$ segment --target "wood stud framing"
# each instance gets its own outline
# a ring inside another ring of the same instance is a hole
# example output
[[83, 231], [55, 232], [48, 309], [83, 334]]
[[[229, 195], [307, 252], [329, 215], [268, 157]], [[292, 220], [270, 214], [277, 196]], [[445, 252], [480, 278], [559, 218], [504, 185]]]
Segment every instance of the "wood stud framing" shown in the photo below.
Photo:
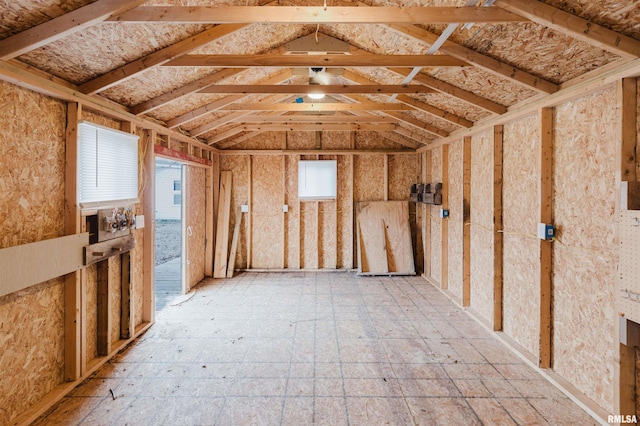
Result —
[[155, 318], [155, 296], [154, 287], [155, 265], [155, 159], [154, 147], [157, 134], [155, 130], [144, 130], [141, 143], [143, 144], [143, 166], [146, 173], [144, 177], [143, 204], [143, 212], [145, 216], [145, 228], [143, 228], [143, 297], [143, 312], [142, 316], [143, 322], [152, 323]]
[[503, 223], [502, 216], [503, 196], [503, 138], [504, 134], [502, 125], [494, 126], [494, 171], [493, 175], [494, 179], [493, 192], [494, 201], [493, 205], [494, 215], [494, 299], [494, 317], [492, 322], [494, 331], [502, 331], [503, 327]]
[[[540, 244], [540, 333], [538, 366], [542, 368], [552, 368], [552, 313], [553, 277], [552, 242], [541, 239]], [[539, 223], [554, 223], [553, 218], [553, 109], [543, 107], [540, 111], [540, 133], [541, 137], [540, 146], [540, 173], [539, 194], [540, 210]]]
[[471, 215], [471, 136], [463, 137], [463, 253], [462, 266], [463, 272], [462, 307], [470, 307], [470, 299], [471, 289], [470, 285], [471, 271]]
[[[441, 278], [440, 285], [441, 289], [446, 290], [448, 289], [448, 248], [449, 243], [448, 238], [448, 218], [442, 218], [441, 223]], [[448, 184], [449, 178], [448, 174], [449, 164], [449, 145], [442, 146], [442, 202], [441, 209], [449, 209], [448, 202]]]

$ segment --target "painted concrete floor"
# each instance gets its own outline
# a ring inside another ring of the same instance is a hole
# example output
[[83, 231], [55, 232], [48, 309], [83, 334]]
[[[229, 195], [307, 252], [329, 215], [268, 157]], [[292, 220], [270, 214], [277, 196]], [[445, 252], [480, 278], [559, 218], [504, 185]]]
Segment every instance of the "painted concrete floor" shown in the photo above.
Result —
[[35, 423], [39, 425], [81, 424], [88, 425], [422, 425], [598, 424], [594, 420], [420, 277], [358, 277], [348, 273], [300, 273], [275, 274], [244, 273], [231, 280], [208, 280], [199, 286], [195, 296], [179, 305], [169, 306], [157, 314], [157, 322], [149, 331]]

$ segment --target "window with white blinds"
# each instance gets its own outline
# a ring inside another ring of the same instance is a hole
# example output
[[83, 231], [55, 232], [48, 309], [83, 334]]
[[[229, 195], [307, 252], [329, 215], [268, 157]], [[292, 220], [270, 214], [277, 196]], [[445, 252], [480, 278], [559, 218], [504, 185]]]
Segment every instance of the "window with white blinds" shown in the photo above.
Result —
[[335, 200], [337, 191], [337, 160], [299, 160], [298, 165], [298, 198], [303, 201], [306, 200]]
[[79, 122], [78, 151], [78, 201], [82, 207], [97, 205], [115, 201], [134, 200], [138, 199], [138, 136], [111, 129], [87, 122]]

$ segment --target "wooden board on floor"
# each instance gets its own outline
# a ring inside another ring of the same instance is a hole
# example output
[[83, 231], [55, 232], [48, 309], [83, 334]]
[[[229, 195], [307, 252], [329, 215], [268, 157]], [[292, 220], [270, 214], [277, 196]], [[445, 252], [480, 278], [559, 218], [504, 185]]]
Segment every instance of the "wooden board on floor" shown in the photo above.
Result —
[[358, 245], [358, 273], [362, 275], [395, 275], [402, 274], [411, 275], [415, 274], [415, 268], [409, 220], [409, 212], [408, 203], [404, 201], [368, 201], [357, 203]]
[[229, 227], [231, 199], [232, 172], [228, 171], [221, 172], [220, 195], [218, 218], [215, 255], [214, 270], [214, 278], [225, 278], [227, 273], [227, 266]]
[[241, 206], [237, 207], [235, 219], [236, 218], [229, 257], [228, 262], [228, 266], [226, 274], [227, 278], [232, 278], [234, 274], [238, 242], [242, 217]]

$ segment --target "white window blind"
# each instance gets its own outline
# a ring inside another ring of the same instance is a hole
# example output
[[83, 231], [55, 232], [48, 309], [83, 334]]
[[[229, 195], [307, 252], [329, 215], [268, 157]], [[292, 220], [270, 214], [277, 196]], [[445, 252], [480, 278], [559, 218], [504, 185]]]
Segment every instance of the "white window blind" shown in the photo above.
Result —
[[337, 160], [301, 160], [298, 163], [298, 198], [301, 200], [332, 200], [336, 199], [337, 185]]
[[138, 199], [138, 136], [111, 129], [86, 122], [79, 123], [78, 152], [78, 201], [82, 207], [97, 205], [113, 201], [134, 200]]

